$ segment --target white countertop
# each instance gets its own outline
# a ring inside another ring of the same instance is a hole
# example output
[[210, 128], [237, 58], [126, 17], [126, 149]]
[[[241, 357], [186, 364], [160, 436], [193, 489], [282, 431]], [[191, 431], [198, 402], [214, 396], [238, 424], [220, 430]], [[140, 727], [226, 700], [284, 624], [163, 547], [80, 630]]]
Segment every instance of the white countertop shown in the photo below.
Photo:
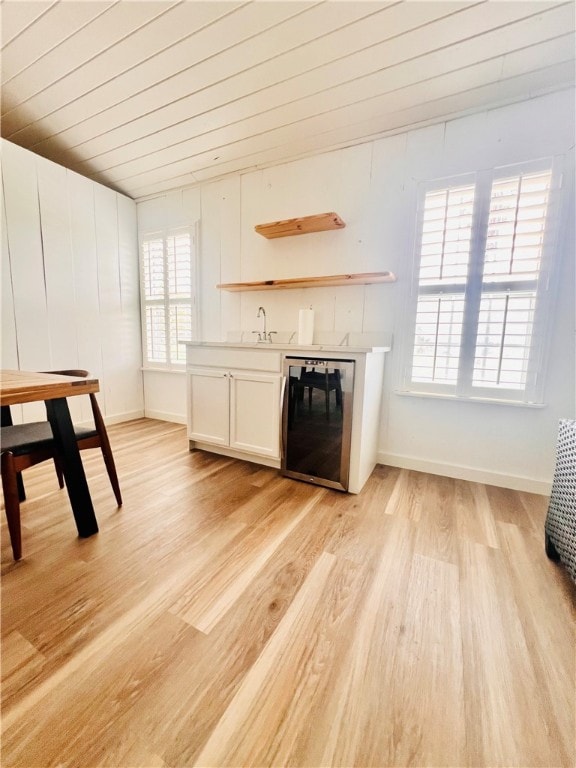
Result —
[[379, 352], [388, 352], [392, 348], [389, 346], [372, 346], [366, 347], [342, 345], [303, 345], [283, 343], [257, 342], [223, 342], [194, 341], [190, 342], [180, 342], [192, 347], [216, 347], [236, 349], [244, 349], [281, 350], [290, 353], [323, 352], [346, 354], [363, 354]]

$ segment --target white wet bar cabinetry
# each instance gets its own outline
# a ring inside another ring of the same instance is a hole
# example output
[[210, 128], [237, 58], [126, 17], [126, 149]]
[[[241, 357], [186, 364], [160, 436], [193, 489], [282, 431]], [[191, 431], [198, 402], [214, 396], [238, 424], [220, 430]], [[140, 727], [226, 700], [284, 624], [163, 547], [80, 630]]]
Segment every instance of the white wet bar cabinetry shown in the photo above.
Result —
[[281, 353], [254, 349], [235, 349], [223, 347], [199, 346], [189, 345], [187, 355], [188, 433], [191, 448], [201, 448], [268, 464], [264, 459], [280, 460], [280, 405], [282, 389]]
[[293, 344], [256, 344], [217, 342], [191, 342], [187, 345], [187, 425], [190, 450], [201, 449], [278, 468], [281, 462], [281, 433], [283, 392], [285, 384], [282, 373], [284, 357], [296, 355], [313, 360], [315, 356], [337, 360], [353, 360], [355, 364], [349, 485], [349, 492], [358, 493], [370, 475], [376, 463], [379, 434], [381, 398], [386, 347], [358, 347], [318, 345], [304, 346]]

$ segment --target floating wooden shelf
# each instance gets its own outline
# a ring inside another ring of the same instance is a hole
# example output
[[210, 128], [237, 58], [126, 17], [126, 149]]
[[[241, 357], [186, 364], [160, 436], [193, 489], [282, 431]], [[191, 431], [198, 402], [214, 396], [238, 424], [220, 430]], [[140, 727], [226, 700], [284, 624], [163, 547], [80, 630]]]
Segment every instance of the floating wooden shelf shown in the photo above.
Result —
[[333, 212], [330, 212], [321, 214], [272, 222], [255, 226], [255, 231], [268, 239], [297, 235], [344, 228], [345, 224], [339, 216]]
[[217, 284], [217, 288], [231, 292], [240, 291], [254, 291], [288, 289], [297, 289], [315, 287], [338, 286], [383, 283], [395, 282], [396, 278], [394, 273], [387, 272], [379, 272], [348, 274], [313, 277], [307, 277], [249, 282], [237, 283], [229, 283]]

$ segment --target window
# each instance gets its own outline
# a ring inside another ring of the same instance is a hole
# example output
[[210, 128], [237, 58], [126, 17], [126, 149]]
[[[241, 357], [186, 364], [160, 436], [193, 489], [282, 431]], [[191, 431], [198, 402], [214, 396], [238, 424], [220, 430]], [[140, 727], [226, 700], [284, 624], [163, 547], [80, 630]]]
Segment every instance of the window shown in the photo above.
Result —
[[538, 369], [541, 361], [544, 296], [547, 291], [546, 258], [551, 216], [552, 162], [548, 161], [528, 167], [505, 168], [465, 178], [458, 184], [430, 185], [421, 191], [418, 218], [415, 325], [406, 388], [412, 391], [527, 402], [537, 400]]
[[194, 242], [190, 229], [180, 229], [146, 235], [141, 242], [141, 267], [144, 350], [144, 363], [153, 366], [170, 367], [184, 365], [186, 358], [186, 348], [177, 342], [192, 340], [196, 335], [195, 267]]

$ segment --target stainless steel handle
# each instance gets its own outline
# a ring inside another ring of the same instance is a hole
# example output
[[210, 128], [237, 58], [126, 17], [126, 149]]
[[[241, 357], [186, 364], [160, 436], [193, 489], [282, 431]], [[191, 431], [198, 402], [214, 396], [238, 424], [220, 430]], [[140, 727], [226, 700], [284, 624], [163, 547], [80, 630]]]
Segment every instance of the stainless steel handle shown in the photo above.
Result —
[[284, 411], [289, 406], [287, 401], [285, 401], [287, 382], [287, 377], [283, 375], [282, 379], [280, 395], [280, 421], [279, 425], [280, 429], [280, 459], [282, 460], [286, 454], [285, 436], [284, 421], [286, 417]]

